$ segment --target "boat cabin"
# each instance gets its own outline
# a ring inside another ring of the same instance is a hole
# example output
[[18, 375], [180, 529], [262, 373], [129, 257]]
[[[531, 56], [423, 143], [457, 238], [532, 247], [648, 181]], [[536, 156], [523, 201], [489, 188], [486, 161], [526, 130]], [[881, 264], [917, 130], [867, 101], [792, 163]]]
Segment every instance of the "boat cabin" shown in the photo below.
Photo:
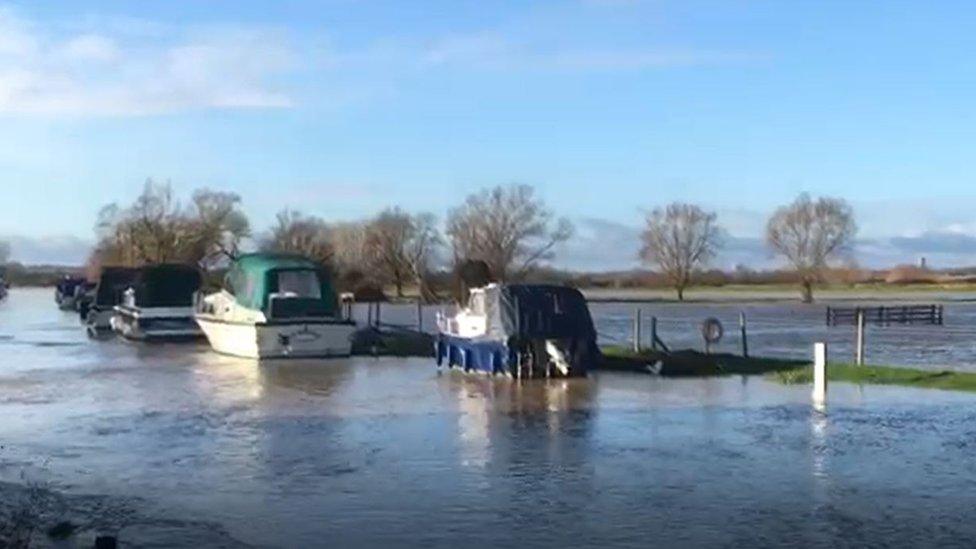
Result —
[[262, 312], [267, 320], [282, 319], [336, 317], [339, 311], [336, 294], [326, 270], [314, 261], [303, 257], [284, 254], [257, 253], [245, 255], [237, 260], [225, 278], [225, 290], [233, 295], [237, 305]]
[[115, 314], [115, 307], [121, 303], [125, 292], [132, 286], [139, 271], [137, 268], [123, 267], [102, 267], [95, 291], [94, 299], [88, 308], [81, 311], [82, 319], [91, 334], [111, 329], [111, 319]]
[[178, 339], [200, 337], [202, 333], [193, 317], [194, 299], [202, 284], [202, 276], [196, 267], [183, 264], [159, 264], [139, 268], [130, 285], [123, 293], [122, 301], [115, 307], [116, 315], [111, 319], [112, 328], [124, 337], [132, 339]]

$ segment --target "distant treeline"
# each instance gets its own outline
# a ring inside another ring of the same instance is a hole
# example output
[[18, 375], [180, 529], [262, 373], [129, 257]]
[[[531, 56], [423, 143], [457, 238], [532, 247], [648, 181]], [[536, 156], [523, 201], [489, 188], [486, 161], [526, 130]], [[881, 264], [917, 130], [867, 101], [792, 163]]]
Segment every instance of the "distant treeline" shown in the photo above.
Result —
[[[815, 284], [926, 283], [967, 281], [972, 273], [964, 270], [936, 272], [921, 267], [901, 266], [888, 270], [861, 269], [847, 253], [857, 231], [853, 209], [841, 198], [801, 196], [776, 210], [766, 222], [766, 241], [771, 251], [784, 259], [789, 269], [760, 271], [743, 266], [728, 272], [710, 268], [710, 262], [722, 247], [725, 239], [716, 214], [691, 204], [677, 202], [650, 211], [646, 216], [637, 258], [649, 269], [622, 272], [572, 273], [550, 267], [560, 244], [573, 237], [573, 226], [565, 218], [557, 218], [529, 185], [494, 186], [469, 195], [461, 204], [447, 211], [442, 224], [433, 213], [409, 213], [394, 205], [364, 219], [337, 222], [287, 208], [279, 212], [272, 227], [255, 231], [243, 210], [240, 195], [200, 188], [185, 201], [175, 195], [170, 184], [147, 180], [141, 194], [130, 205], [109, 204], [102, 209], [95, 225], [97, 244], [84, 271], [93, 280], [104, 265], [134, 266], [172, 262], [195, 264], [205, 273], [209, 284], [220, 285], [222, 273], [238, 255], [253, 250], [296, 253], [315, 259], [332, 271], [338, 289], [376, 298], [387, 288], [402, 297], [409, 289], [432, 301], [457, 293], [456, 270], [473, 261], [484, 264], [493, 280], [563, 283], [579, 287], [628, 288], [673, 288], [680, 300], [689, 286], [798, 284], [803, 301], [811, 301]], [[71, 270], [9, 266], [7, 280], [14, 285], [51, 284]], [[11, 250], [0, 241], [0, 265]]]
[[[976, 283], [976, 267], [936, 270], [907, 265], [903, 265], [888, 269], [837, 268], [824, 271], [822, 282], [833, 286], [855, 286], [875, 284], [947, 284]], [[668, 277], [660, 273], [648, 270], [638, 270], [603, 272], [585, 272], [561, 270], [548, 267], [538, 267], [521, 278], [523, 282], [560, 284], [579, 288], [622, 289], [668, 289], [673, 287]], [[696, 286], [717, 288], [730, 285], [753, 286], [783, 286], [799, 284], [799, 278], [796, 272], [788, 270], [756, 270], [738, 268], [731, 271], [724, 271], [715, 269], [697, 272], [694, 277]], [[85, 267], [49, 265], [26, 265], [11, 263], [6, 266], [6, 280], [13, 286], [52, 286], [65, 276], [85, 276]], [[428, 272], [427, 282], [430, 290], [439, 296], [449, 296], [455, 289], [456, 281], [453, 271], [441, 269]], [[218, 286], [224, 271], [220, 269], [210, 273], [209, 285]], [[412, 286], [406, 289], [413, 295], [416, 291], [416, 287]]]

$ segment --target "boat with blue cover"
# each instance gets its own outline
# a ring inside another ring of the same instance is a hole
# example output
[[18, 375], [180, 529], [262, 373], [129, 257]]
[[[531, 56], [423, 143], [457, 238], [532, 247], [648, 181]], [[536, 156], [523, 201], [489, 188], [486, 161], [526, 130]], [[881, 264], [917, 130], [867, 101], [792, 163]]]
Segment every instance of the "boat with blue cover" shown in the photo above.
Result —
[[561, 286], [525, 284], [490, 284], [484, 287], [471, 289], [466, 306], [450, 317], [438, 315], [439, 332], [435, 344], [435, 354], [438, 366], [456, 367], [471, 372], [511, 376], [516, 378], [584, 376], [600, 362], [595, 330], [585, 298], [578, 290]]

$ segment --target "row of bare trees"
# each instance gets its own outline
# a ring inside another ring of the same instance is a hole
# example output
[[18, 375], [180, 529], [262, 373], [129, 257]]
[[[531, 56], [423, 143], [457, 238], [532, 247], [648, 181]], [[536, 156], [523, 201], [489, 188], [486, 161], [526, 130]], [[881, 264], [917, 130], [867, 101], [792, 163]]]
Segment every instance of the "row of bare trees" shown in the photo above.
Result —
[[[541, 262], [552, 258], [557, 245], [573, 236], [573, 226], [565, 219], [557, 218], [528, 185], [498, 186], [469, 195], [461, 205], [448, 211], [443, 235], [432, 213], [409, 213], [395, 206], [363, 221], [335, 223], [291, 209], [280, 211], [271, 229], [256, 235], [241, 207], [241, 198], [236, 194], [205, 189], [196, 191], [186, 205], [176, 198], [169, 184], [148, 180], [141, 195], [128, 208], [110, 204], [101, 210], [96, 228], [99, 238], [94, 263], [133, 265], [179, 261], [193, 263], [208, 271], [221, 267], [248, 248], [297, 253], [311, 257], [334, 269], [345, 287], [392, 285], [400, 297], [408, 286], [415, 286], [425, 297], [434, 297], [429, 280], [431, 272], [444, 267], [455, 267], [469, 260], [483, 260], [493, 277], [502, 281], [522, 277]], [[793, 202], [776, 210], [767, 222], [766, 240], [770, 248], [788, 261], [798, 276], [804, 301], [812, 301], [814, 284], [819, 281], [830, 260], [848, 247], [857, 233], [852, 208], [841, 199], [824, 197], [815, 199], [803, 193]], [[724, 237], [715, 213], [690, 204], [676, 203], [649, 212], [642, 235], [641, 258], [667, 277], [679, 298], [720, 249]]]
[[186, 206], [175, 197], [171, 185], [148, 180], [141, 195], [127, 208], [113, 204], [102, 208], [96, 227], [98, 242], [91, 264], [137, 265], [178, 261], [195, 263], [207, 271], [221, 267], [247, 247], [270, 251], [291, 252], [309, 256], [332, 268], [346, 287], [392, 285], [401, 297], [407, 285], [415, 285], [424, 296], [433, 297], [429, 281], [430, 272], [444, 265], [447, 255], [454, 266], [468, 260], [484, 260], [495, 278], [502, 280], [521, 276], [540, 262], [552, 258], [554, 246], [570, 237], [573, 227], [564, 219], [557, 219], [528, 185], [511, 185], [487, 189], [467, 197], [462, 205], [448, 212], [444, 235], [439, 231], [436, 218], [430, 213], [412, 214], [394, 206], [362, 221], [335, 223], [288, 208], [278, 213], [274, 224], [267, 232], [255, 234], [241, 208], [239, 195], [202, 189], [196, 192]]
[[[771, 250], [786, 259], [795, 271], [801, 286], [801, 297], [804, 302], [813, 302], [813, 285], [821, 280], [830, 260], [849, 248], [857, 230], [852, 207], [842, 199], [826, 197], [814, 199], [804, 192], [790, 204], [778, 208], [767, 221], [766, 241]], [[694, 275], [703, 269], [721, 246], [723, 233], [717, 223], [717, 215], [692, 204], [674, 203], [664, 208], [656, 209], [648, 214], [642, 236], [641, 258], [656, 268], [667, 277], [681, 301], [684, 297], [684, 290], [692, 283]]]

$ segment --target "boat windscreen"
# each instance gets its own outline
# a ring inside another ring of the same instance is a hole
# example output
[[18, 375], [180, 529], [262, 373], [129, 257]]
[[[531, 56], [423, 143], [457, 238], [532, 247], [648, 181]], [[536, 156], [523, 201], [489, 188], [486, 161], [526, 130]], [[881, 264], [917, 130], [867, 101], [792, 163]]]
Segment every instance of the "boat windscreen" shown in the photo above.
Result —
[[312, 270], [286, 270], [277, 272], [277, 294], [286, 296], [319, 299], [321, 299], [321, 286], [317, 272]]

